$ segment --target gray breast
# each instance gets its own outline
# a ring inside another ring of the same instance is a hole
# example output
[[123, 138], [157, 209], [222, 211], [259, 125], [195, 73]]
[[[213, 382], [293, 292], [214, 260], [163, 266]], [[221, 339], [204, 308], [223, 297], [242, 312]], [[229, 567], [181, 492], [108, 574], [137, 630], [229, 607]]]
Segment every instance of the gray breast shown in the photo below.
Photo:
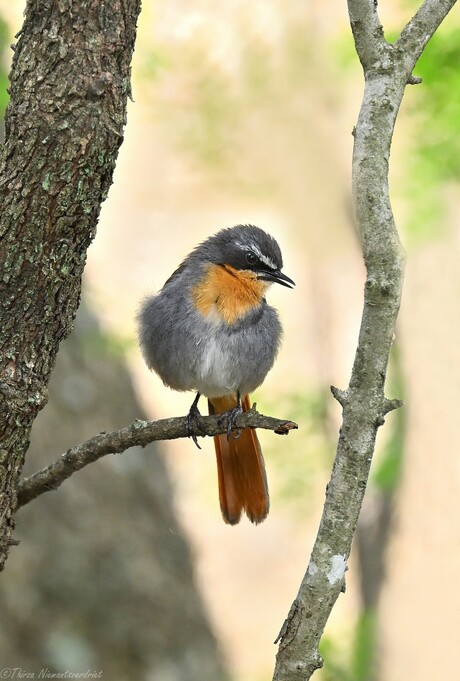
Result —
[[229, 325], [224, 322], [206, 319], [192, 306], [184, 288], [176, 285], [173, 281], [157, 295], [145, 301], [138, 315], [139, 341], [146, 363], [161, 377], [165, 384], [176, 390], [195, 390], [209, 397], [216, 397], [240, 390], [242, 394], [250, 393], [261, 383], [272, 366], [278, 350], [281, 337], [281, 326], [276, 311], [264, 301], [260, 307], [235, 324]]
[[239, 390], [243, 395], [252, 392], [261, 384], [274, 363], [281, 337], [281, 326], [276, 311], [265, 303], [260, 310], [247, 316], [239, 324], [230, 326], [224, 323], [215, 326], [207, 336], [203, 343], [201, 359], [197, 366], [196, 390], [209, 397], [216, 397]]

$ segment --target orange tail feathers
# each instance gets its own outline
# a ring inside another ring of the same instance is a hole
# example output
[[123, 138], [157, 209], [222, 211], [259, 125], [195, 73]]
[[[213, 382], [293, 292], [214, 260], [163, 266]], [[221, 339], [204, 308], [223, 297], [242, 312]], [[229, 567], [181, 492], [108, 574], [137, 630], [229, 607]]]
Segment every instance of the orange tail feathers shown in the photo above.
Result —
[[[220, 505], [224, 521], [229, 524], [233, 525], [239, 522], [243, 510], [251, 521], [256, 524], [261, 522], [267, 517], [269, 509], [269, 496], [264, 461], [257, 436], [254, 429], [243, 429], [239, 438], [235, 439], [231, 436], [229, 442], [226, 435], [214, 436], [216, 452]], [[236, 406], [236, 397], [230, 396], [209, 399], [209, 414], [221, 414]], [[248, 394], [242, 398], [243, 411], [248, 411], [251, 407]]]

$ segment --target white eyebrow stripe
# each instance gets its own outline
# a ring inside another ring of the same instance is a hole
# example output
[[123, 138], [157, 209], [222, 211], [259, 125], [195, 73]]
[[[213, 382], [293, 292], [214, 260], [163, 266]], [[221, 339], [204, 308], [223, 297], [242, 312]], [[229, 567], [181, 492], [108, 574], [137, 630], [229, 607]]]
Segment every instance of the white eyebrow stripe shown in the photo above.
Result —
[[259, 257], [261, 261], [265, 264], [271, 269], [276, 270], [278, 269], [276, 265], [272, 259], [265, 255], [260, 253]]
[[278, 268], [275, 262], [268, 256], [262, 253], [257, 245], [253, 241], [249, 244], [244, 244], [238, 240], [236, 243], [237, 246], [246, 251], [249, 247], [259, 259], [262, 262], [268, 267], [273, 270], [277, 270]]

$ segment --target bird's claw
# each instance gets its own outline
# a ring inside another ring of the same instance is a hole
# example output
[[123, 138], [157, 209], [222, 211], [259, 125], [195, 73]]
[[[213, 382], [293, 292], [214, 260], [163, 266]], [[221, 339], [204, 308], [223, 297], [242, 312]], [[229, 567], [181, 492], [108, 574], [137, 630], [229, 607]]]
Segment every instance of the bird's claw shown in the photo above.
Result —
[[201, 415], [197, 406], [193, 404], [186, 418], [187, 436], [191, 438], [197, 447], [197, 448], [201, 450], [201, 447], [198, 442], [196, 434], [193, 432], [196, 428], [201, 429]]
[[[233, 431], [237, 417], [243, 413], [243, 408], [239, 404], [233, 408], [222, 414], [218, 421], [218, 426], [223, 426], [226, 424], [227, 437], [227, 441], [229, 441]], [[241, 430], [237, 429], [233, 435], [234, 439], [238, 439], [241, 434]]]

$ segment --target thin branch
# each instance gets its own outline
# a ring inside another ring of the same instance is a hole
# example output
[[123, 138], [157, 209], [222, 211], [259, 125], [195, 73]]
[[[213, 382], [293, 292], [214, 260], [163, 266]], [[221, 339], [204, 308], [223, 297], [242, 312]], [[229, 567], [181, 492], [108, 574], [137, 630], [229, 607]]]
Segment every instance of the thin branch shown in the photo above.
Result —
[[384, 38], [382, 26], [379, 19], [377, 8], [377, 2], [374, 0], [348, 0], [348, 7], [350, 22], [355, 42], [356, 49], [361, 63], [364, 69], [369, 68], [379, 62], [383, 49], [388, 46]]
[[[354, 131], [354, 143], [352, 176], [354, 208], [367, 272], [364, 294], [364, 306], [358, 343], [349, 386], [345, 391], [331, 386], [332, 393], [342, 406], [343, 418], [332, 475], [328, 487], [320, 525], [308, 566], [297, 595], [278, 637], [279, 647], [273, 679], [277, 681], [307, 681], [322, 664], [318, 646], [326, 623], [338, 596], [345, 588], [345, 572], [370, 470], [378, 428], [383, 424], [386, 414], [402, 405], [401, 401], [388, 399], [383, 395], [387, 368], [401, 297], [405, 265], [404, 254], [394, 220], [389, 196], [388, 171], [391, 142], [397, 114], [413, 67], [426, 42], [420, 39], [423, 33], [433, 32], [453, 5], [454, 1], [425, 2], [403, 36], [397, 49], [385, 42], [373, 0], [348, 0], [349, 14], [357, 51], [364, 70], [365, 88], [357, 125]], [[416, 48], [417, 54], [409, 53]]]
[[407, 69], [411, 72], [426, 45], [436, 31], [439, 26], [456, 3], [456, 0], [425, 0], [412, 19], [407, 23], [395, 45], [399, 49], [404, 52], [404, 57]]
[[[45, 492], [57, 489], [62, 483], [77, 471], [107, 454], [121, 453], [134, 446], [145, 446], [155, 441], [183, 438], [190, 435], [201, 436], [212, 436], [226, 433], [226, 426], [218, 423], [220, 416], [201, 417], [199, 425], [192, 424], [189, 432], [186, 417], [177, 417], [154, 421], [138, 420], [122, 429], [108, 433], [101, 433], [65, 452], [58, 460], [22, 481], [18, 489], [18, 509]], [[288, 434], [290, 430], [297, 429], [297, 424], [291, 421], [282, 420], [262, 415], [253, 408], [238, 417], [236, 421], [236, 429], [259, 428], [271, 430], [277, 434]]]

